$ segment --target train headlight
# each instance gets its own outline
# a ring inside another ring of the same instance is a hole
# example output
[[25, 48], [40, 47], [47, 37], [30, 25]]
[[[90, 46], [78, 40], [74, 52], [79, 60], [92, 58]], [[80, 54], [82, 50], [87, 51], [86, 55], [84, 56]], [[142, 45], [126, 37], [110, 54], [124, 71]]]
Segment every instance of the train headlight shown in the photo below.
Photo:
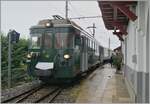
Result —
[[27, 58], [31, 58], [31, 54], [29, 54], [28, 53]]
[[50, 23], [46, 23], [46, 27], [50, 27], [52, 25]]
[[65, 54], [64, 57], [65, 59], [69, 59], [70, 57], [70, 55], [69, 54]]

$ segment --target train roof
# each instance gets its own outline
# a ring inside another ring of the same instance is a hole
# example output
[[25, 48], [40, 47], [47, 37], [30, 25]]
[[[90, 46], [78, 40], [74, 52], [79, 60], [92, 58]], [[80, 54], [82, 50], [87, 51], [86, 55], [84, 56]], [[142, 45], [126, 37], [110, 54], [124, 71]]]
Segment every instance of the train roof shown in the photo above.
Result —
[[73, 27], [80, 31], [85, 35], [82, 35], [92, 39], [93, 41], [93, 39], [98, 43], [99, 43], [93, 36], [78, 25], [74, 22], [68, 19], [60, 18], [55, 18], [53, 19], [48, 19], [40, 20], [37, 25], [31, 27], [30, 30], [33, 29], [34, 29], [38, 28], [36, 29], [41, 28], [46, 28], [46, 23], [50, 23], [52, 27]]
[[64, 19], [48, 19], [40, 20], [37, 25], [31, 27], [30, 29], [42, 28], [46, 28], [46, 23], [50, 23], [52, 27], [73, 27], [79, 30], [83, 33], [85, 34], [92, 35], [90, 34], [78, 25], [74, 22], [69, 20], [70, 19], [66, 19], [62, 18]]
[[81, 27], [74, 22], [69, 20], [70, 19], [43, 19], [45, 20], [40, 20], [37, 25], [31, 27], [30, 29], [35, 28], [45, 28], [47, 23], [50, 23], [52, 27], [75, 27], [73, 26], [80, 28], [78, 29], [83, 30]]

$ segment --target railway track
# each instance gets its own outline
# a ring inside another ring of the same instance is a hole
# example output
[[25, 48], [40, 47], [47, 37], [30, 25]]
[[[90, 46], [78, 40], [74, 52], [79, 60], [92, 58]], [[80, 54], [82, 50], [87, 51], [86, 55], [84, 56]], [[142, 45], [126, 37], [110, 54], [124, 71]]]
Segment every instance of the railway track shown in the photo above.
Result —
[[37, 103], [41, 102], [45, 99], [47, 98], [49, 99], [45, 102], [50, 103], [52, 103], [55, 99], [61, 92], [63, 89], [64, 88], [56, 88], [54, 89], [50, 92], [46, 94], [39, 99], [33, 102], [33, 103]]
[[35, 88], [23, 93], [13, 97], [4, 101], [1, 102], [4, 103], [37, 103], [41, 102], [45, 100], [45, 102], [50, 103], [54, 101], [56, 97], [60, 94], [63, 89], [64, 88], [58, 87], [52, 87], [44, 86], [40, 86], [36, 88]]

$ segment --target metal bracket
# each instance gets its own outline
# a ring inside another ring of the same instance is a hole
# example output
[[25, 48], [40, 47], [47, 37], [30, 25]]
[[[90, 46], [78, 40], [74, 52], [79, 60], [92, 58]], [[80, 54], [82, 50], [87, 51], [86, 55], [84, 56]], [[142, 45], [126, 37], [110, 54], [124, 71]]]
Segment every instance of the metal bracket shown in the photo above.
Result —
[[124, 28], [124, 25], [118, 21], [113, 21], [112, 24], [113, 26], [118, 28], [120, 31], [121, 32], [123, 33], [121, 34], [127, 35], [128, 34]]

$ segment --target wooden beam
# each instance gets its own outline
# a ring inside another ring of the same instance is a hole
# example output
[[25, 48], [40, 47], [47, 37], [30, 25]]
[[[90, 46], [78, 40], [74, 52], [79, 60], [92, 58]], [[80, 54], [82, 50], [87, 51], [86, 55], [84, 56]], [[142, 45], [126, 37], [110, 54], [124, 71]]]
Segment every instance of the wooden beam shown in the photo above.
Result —
[[138, 3], [135, 1], [130, 0], [132, 1], [99, 1], [99, 3], [101, 3], [103, 5], [110, 4], [110, 2], [113, 3], [126, 5], [136, 5]]
[[122, 37], [123, 33], [121, 32], [113, 32], [114, 35], [121, 35]]
[[129, 9], [130, 8], [124, 5], [121, 5], [113, 3], [111, 5], [116, 7], [117, 8], [126, 16], [131, 20], [134, 21], [138, 18], [137, 17], [135, 14], [136, 13], [134, 13]]

